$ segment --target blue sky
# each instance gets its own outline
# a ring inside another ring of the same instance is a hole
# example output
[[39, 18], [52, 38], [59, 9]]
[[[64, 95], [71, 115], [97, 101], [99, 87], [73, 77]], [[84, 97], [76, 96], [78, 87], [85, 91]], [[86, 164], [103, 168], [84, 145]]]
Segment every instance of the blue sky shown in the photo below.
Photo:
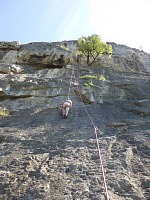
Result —
[[93, 34], [99, 34], [104, 42], [115, 42], [119, 44], [123, 44], [131, 47], [138, 48], [150, 53], [150, 30], [149, 26], [150, 12], [150, 0], [0, 0], [0, 41], [20, 41], [21, 43], [38, 42], [44, 41], [47, 42], [70, 40], [75, 40], [82, 36], [87, 36]]

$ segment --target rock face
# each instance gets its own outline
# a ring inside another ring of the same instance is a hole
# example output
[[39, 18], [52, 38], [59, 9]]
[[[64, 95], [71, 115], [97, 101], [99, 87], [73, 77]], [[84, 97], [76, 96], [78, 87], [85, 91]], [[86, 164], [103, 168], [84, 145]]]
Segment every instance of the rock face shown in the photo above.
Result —
[[67, 64], [72, 62], [73, 60], [71, 54], [73, 54], [69, 51], [58, 46], [48, 43], [43, 42], [35, 43], [31, 43], [23, 45], [19, 45], [19, 43], [9, 43], [1, 42], [0, 45], [0, 62], [5, 63], [22, 64], [26, 64], [38, 67], [46, 67], [53, 68], [55, 67], [60, 68]]
[[[40, 43], [34, 43], [23, 45], [16, 42], [10, 43], [0, 43], [0, 123], [0, 141], [1, 145], [0, 164], [1, 187], [0, 188], [0, 199], [9, 200], [89, 200], [105, 200], [105, 195], [97, 145], [93, 123], [97, 128], [98, 140], [100, 148], [109, 196], [111, 200], [148, 200], [150, 195], [149, 153], [150, 149], [149, 137], [150, 131], [150, 80], [149, 71], [150, 55], [144, 52], [121, 45], [112, 44], [114, 51], [112, 58], [108, 59], [103, 57], [98, 60], [96, 66], [90, 67], [75, 64], [75, 48], [76, 42], [72, 41], [67, 41], [65, 46], [63, 42], [61, 44], [66, 47], [72, 49], [73, 52], [63, 49], [56, 44]], [[68, 118], [63, 120], [58, 108], [59, 102], [68, 98], [68, 94], [73, 101], [73, 108], [69, 114]], [[63, 54], [63, 61], [58, 60]], [[72, 83], [69, 82], [72, 74]]]
[[[113, 53], [111, 58], [107, 57], [109, 56], [104, 55], [96, 60], [96, 62], [92, 65], [97, 66], [109, 67], [123, 71], [146, 71], [150, 72], [150, 54], [147, 53], [143, 51], [141, 51], [137, 49], [128, 47], [128, 46], [116, 44], [117, 43], [107, 43], [112, 46], [113, 49]], [[71, 41], [55, 42], [51, 44], [53, 44], [63, 46], [68, 49], [75, 54], [77, 51], [77, 43], [76, 39]], [[77, 58], [77, 62], [78, 60], [80, 64], [86, 64], [86, 61], [84, 57], [81, 56]]]

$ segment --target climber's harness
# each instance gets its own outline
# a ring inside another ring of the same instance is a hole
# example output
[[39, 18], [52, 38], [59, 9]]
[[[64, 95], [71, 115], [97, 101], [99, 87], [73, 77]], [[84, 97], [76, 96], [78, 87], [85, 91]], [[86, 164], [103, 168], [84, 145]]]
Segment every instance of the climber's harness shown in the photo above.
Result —
[[67, 107], [69, 107], [71, 110], [72, 106], [71, 103], [68, 101], [65, 101], [70, 104], [64, 107], [66, 108]]
[[[69, 107], [71, 110], [72, 107], [70, 102], [68, 101], [63, 102], [65, 103], [60, 104], [59, 108], [60, 106], [60, 110], [61, 109]], [[65, 104], [66, 102], [67, 104], [67, 105]], [[68, 105], [68, 104], [69, 104], [70, 105]]]

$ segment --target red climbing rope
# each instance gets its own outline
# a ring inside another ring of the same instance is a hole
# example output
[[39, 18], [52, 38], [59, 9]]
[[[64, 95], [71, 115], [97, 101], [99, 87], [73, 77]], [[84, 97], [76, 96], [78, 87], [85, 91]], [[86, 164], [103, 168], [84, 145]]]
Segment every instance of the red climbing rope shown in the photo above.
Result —
[[70, 83], [68, 93], [68, 101], [70, 98], [70, 94], [71, 88], [73, 77], [74, 72], [74, 68], [73, 66], [72, 73], [70, 79]]
[[103, 183], [105, 191], [106, 199], [107, 200], [109, 200], [109, 197], [107, 187], [106, 181], [105, 174], [104, 170], [101, 156], [101, 152], [100, 148], [99, 141], [97, 133], [97, 129], [98, 130], [95, 126], [95, 132], [97, 145], [99, 157], [100, 165], [102, 172]]
[[[102, 171], [103, 184], [105, 193], [106, 200], [109, 200], [109, 197], [107, 187], [105, 175], [103, 164], [102, 160], [100, 147], [99, 142], [99, 141], [97, 133], [98, 131], [100, 134], [100, 131], [95, 125], [91, 117], [86, 108], [84, 103], [83, 104], [85, 111], [87, 114], [94, 128], [95, 134], [96, 136], [96, 140], [98, 152], [100, 164], [100, 167]], [[74, 70], [74, 66], [73, 65], [71, 78], [70, 80], [70, 84], [68, 96], [69, 98], [71, 87], [71, 86], [73, 78], [74, 78], [74, 81], [77, 82]], [[78, 93], [80, 97], [82, 102], [84, 102], [81, 94], [77, 83], [77, 87]]]

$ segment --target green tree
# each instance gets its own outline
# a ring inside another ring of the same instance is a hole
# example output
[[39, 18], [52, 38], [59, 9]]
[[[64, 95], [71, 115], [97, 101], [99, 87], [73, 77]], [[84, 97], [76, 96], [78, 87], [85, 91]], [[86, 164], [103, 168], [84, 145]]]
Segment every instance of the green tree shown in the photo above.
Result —
[[[109, 55], [110, 57], [112, 54], [112, 46], [107, 44], [101, 40], [100, 36], [95, 34], [91, 34], [93, 35], [86, 37], [82, 37], [78, 39], [78, 54], [81, 55], [85, 56], [87, 59], [87, 64], [88, 66], [93, 64], [95, 61], [97, 57], [101, 57], [104, 53]], [[91, 59], [91, 63], [90, 61]]]

